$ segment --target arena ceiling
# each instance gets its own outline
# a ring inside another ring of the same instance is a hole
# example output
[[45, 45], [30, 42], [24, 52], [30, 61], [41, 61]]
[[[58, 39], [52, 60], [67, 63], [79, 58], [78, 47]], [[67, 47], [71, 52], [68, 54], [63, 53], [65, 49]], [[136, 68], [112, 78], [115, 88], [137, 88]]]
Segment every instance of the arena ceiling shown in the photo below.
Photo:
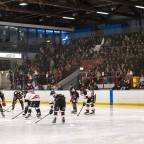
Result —
[[[144, 0], [1, 0], [0, 3], [0, 20], [2, 21], [13, 22], [23, 23], [36, 24], [52, 26], [67, 27], [76, 27], [87, 26], [106, 23], [111, 23], [124, 22], [126, 18], [127, 19], [132, 18], [136, 18], [141, 20], [144, 16], [144, 9], [135, 7], [138, 6], [144, 6]], [[20, 3], [25, 3], [28, 5], [20, 5]], [[67, 19], [67, 17], [70, 18], [75, 18], [73, 19]], [[98, 12], [105, 12], [104, 14], [100, 13]]]

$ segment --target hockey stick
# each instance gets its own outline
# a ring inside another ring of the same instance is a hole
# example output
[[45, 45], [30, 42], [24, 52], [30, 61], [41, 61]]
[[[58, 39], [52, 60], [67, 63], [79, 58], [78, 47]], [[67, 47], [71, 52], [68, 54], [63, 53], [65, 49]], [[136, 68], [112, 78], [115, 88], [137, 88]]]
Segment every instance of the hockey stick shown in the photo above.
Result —
[[4, 110], [5, 113], [5, 111], [9, 112], [8, 109], [9, 109], [13, 106], [12, 105], [10, 106], [6, 109], [2, 109]]
[[78, 116], [79, 116], [84, 106], [84, 104], [81, 109], [77, 115]]
[[36, 124], [37, 123], [49, 115], [51, 115], [49, 113], [34, 123]]
[[4, 109], [3, 108], [3, 112], [10, 112], [8, 110]]
[[24, 112], [24, 110], [22, 111], [14, 117], [11, 119], [14, 119]]

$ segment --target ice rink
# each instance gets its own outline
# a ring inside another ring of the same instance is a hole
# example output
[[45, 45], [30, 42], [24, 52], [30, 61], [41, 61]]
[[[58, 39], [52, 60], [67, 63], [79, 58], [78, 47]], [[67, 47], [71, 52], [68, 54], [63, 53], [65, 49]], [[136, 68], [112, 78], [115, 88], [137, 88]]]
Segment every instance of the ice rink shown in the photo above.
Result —
[[[35, 122], [39, 119], [37, 119], [35, 110], [33, 108], [31, 119], [27, 120], [21, 115], [13, 120], [11, 119], [22, 111], [19, 104], [17, 104], [15, 110], [9, 112], [5, 112], [6, 117], [4, 119], [0, 114], [0, 144], [127, 144], [125, 143], [133, 144], [144, 144], [144, 107], [131, 107], [117, 106], [113, 107], [107, 106], [96, 106], [96, 115], [84, 115], [84, 109], [78, 117], [76, 114], [71, 114], [71, 107], [72, 106], [68, 105], [66, 111], [66, 123], [64, 124], [61, 123], [61, 117], [59, 116], [56, 124], [52, 125], [53, 115], [48, 116], [35, 125]], [[49, 107], [48, 105], [41, 105], [42, 116], [44, 116], [48, 113]], [[81, 106], [79, 106], [78, 111], [80, 110]], [[11, 105], [7, 105], [8, 108]]]

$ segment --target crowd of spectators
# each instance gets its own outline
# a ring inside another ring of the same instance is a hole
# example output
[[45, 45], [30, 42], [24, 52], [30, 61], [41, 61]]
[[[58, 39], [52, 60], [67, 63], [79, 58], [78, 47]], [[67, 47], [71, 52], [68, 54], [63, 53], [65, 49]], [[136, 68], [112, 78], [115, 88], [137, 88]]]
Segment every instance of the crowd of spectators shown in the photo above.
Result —
[[[15, 71], [14, 69], [15, 77], [15, 85], [19, 85], [20, 84], [22, 88], [26, 82], [27, 79], [32, 79], [34, 83], [35, 86], [40, 85], [39, 88], [42, 85], [48, 85], [48, 89], [49, 89], [49, 85], [52, 89], [54, 87], [60, 89], [61, 89], [62, 86], [57, 85], [58, 82], [70, 74], [79, 67], [80, 61], [82, 59], [96, 58], [98, 56], [94, 55], [97, 53], [93, 53], [93, 49], [94, 45], [100, 42], [102, 37], [100, 38], [94, 39], [92, 35], [91, 37], [85, 38], [72, 39], [69, 45], [56, 44], [52, 43], [43, 43], [40, 48], [38, 53], [36, 55], [34, 60], [32, 61], [28, 59], [23, 62], [22, 64], [15, 66]], [[13, 85], [12, 76], [12, 74], [10, 74], [11, 85]]]
[[[131, 76], [140, 74], [140, 69], [143, 69], [144, 63], [143, 64], [144, 52], [144, 48], [143, 50], [144, 43], [143, 41], [144, 37], [143, 33], [135, 33], [119, 35], [104, 36], [96, 33], [92, 33], [91, 36], [82, 38], [72, 39], [69, 45], [64, 45], [60, 44], [56, 45], [53, 43], [44, 43], [39, 50], [39, 53], [37, 53], [35, 58], [33, 61], [25, 60], [22, 64], [15, 67], [15, 77], [16, 83], [20, 84], [23, 88], [24, 82], [26, 79], [30, 78], [34, 81], [36, 86], [47, 85], [47, 89], [50, 89], [54, 87], [58, 89], [62, 89], [62, 86], [58, 86], [57, 83], [72, 72], [71, 70], [74, 68], [78, 68], [81, 59], [85, 59], [83, 60], [90, 59], [97, 59], [102, 58], [103, 60], [101, 63], [96, 65], [80, 78], [81, 83], [87, 86], [90, 84], [94, 86], [93, 87], [102, 82], [107, 83], [116, 83], [116, 77], [118, 80], [117, 85], [120, 81], [129, 80], [131, 83]], [[102, 48], [98, 51], [94, 51], [93, 49], [95, 45], [100, 44], [104, 37], [105, 42]]]
[[119, 35], [114, 35], [105, 37], [105, 44], [98, 54], [98, 58], [102, 57], [103, 59], [102, 63], [98, 64], [95, 66], [90, 70], [88, 72], [84, 77], [84, 82], [86, 86], [90, 83], [91, 83], [92, 85], [93, 81], [99, 84], [102, 83], [106, 83], [104, 84], [110, 83], [114, 83], [118, 86], [125, 87], [126, 83], [126, 82], [131, 83], [132, 83], [132, 76], [136, 76], [140, 75], [141, 70], [144, 68], [144, 60], [143, 62], [144, 56], [144, 48], [143, 50], [144, 44], [144, 34], [142, 33], [133, 33], [129, 34]]

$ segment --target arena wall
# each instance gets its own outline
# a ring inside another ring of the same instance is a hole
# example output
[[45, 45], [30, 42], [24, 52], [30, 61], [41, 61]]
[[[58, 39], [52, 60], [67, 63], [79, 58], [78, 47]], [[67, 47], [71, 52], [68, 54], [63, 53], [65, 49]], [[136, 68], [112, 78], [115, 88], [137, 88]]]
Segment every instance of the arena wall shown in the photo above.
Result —
[[[97, 90], [99, 91], [95, 91], [96, 97], [96, 105], [122, 105], [139, 106], [144, 106], [144, 91], [142, 90], [113, 90], [115, 91], [109, 90]], [[36, 93], [40, 95], [41, 99], [41, 103], [44, 104], [48, 104], [48, 103], [50, 96], [50, 91], [44, 90], [46, 91], [35, 91]], [[14, 91], [3, 91], [3, 92], [5, 96], [6, 102], [11, 103], [13, 98], [13, 95]], [[70, 104], [69, 99], [70, 101], [70, 94], [68, 90], [65, 90], [61, 91], [55, 91], [60, 94], [64, 94], [66, 98], [67, 104]], [[83, 100], [83, 98], [81, 95], [79, 99], [79, 104], [82, 104]]]

